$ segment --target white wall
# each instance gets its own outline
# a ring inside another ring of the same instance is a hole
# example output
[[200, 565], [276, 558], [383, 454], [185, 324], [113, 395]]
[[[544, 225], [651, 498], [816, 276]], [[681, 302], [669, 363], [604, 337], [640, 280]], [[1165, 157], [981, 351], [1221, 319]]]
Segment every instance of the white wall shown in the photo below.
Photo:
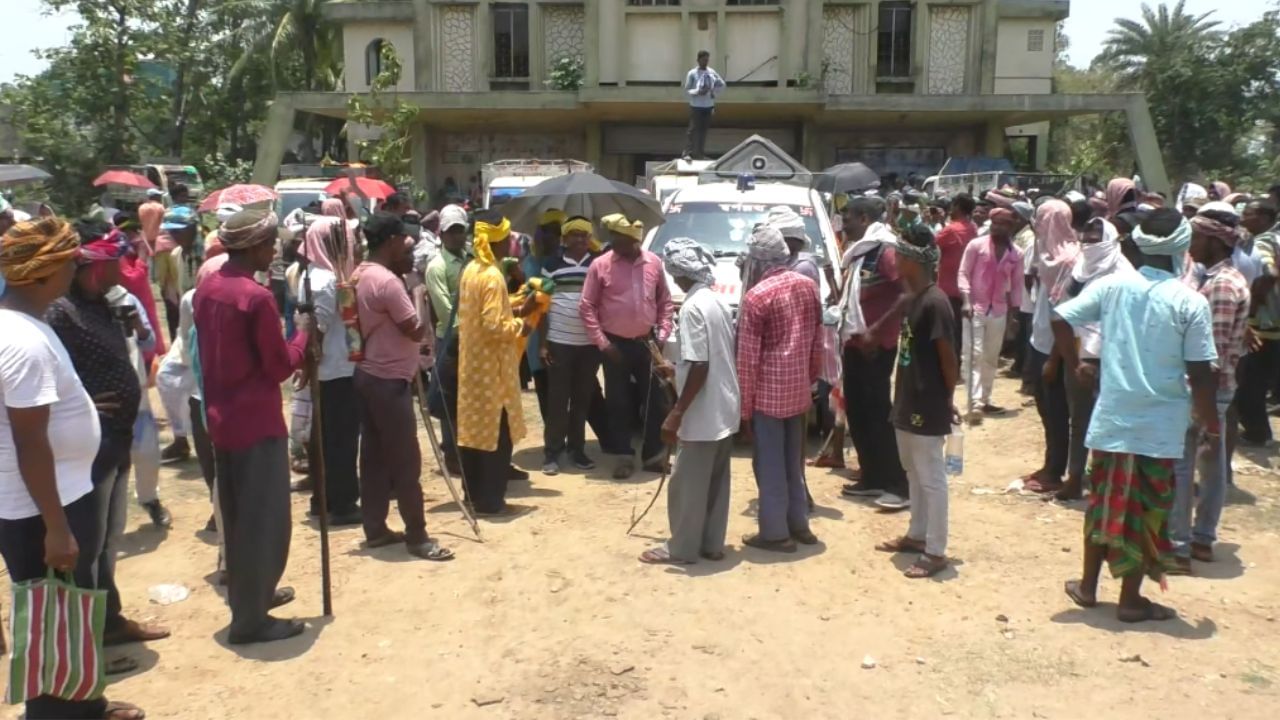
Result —
[[[1047, 79], [1052, 77], [1054, 53], [1055, 24], [1052, 20], [1036, 19], [1002, 19], [998, 22], [996, 68], [995, 75], [997, 84], [1002, 79], [1023, 79], [1028, 78]], [[1028, 51], [1028, 33], [1032, 30], [1041, 30], [1044, 34], [1043, 50], [1036, 52]], [[1050, 91], [1046, 88], [1041, 93]]]
[[758, 82], [775, 81], [779, 80], [779, 54], [781, 31], [781, 15], [777, 13], [727, 13], [726, 18], [726, 29], [724, 36], [727, 65], [719, 70], [726, 79], [735, 81], [741, 78], [746, 82]]
[[343, 36], [345, 89], [352, 92], [368, 91], [369, 85], [366, 81], [366, 51], [370, 43], [377, 39], [393, 44], [403, 69], [396, 90], [411, 91], [415, 88], [414, 35], [412, 22], [347, 22], [342, 25]]
[[[664, 81], [679, 85], [692, 63], [680, 46], [681, 32], [681, 16], [677, 14], [645, 14], [627, 14], [626, 19], [626, 33], [628, 45], [628, 66], [625, 70], [627, 81], [650, 82]], [[601, 44], [601, 52], [607, 52], [607, 46]]]

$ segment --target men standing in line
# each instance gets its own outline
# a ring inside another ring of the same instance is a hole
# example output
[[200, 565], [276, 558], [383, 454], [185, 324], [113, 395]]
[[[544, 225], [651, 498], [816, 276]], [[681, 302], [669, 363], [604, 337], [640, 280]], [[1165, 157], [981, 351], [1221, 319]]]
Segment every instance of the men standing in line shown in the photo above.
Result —
[[877, 550], [894, 553], [919, 552], [919, 558], [903, 573], [910, 579], [928, 578], [947, 568], [946, 549], [948, 534], [948, 490], [944, 462], [945, 440], [957, 418], [952, 399], [958, 379], [958, 365], [953, 340], [953, 317], [948, 297], [934, 283], [933, 269], [940, 257], [931, 232], [921, 224], [909, 228], [904, 239], [896, 243], [902, 280], [909, 297], [901, 330], [893, 412], [893, 419], [899, 455], [911, 487], [912, 506], [909, 528], [905, 536], [877, 545]]
[[636, 382], [644, 407], [640, 410], [645, 420], [641, 458], [645, 471], [660, 472], [666, 467], [666, 450], [661, 441], [660, 430], [665, 411], [662, 393], [652, 386], [651, 355], [645, 343], [651, 337], [660, 345], [665, 343], [672, 330], [673, 305], [660, 258], [640, 248], [644, 227], [618, 213], [602, 218], [601, 223], [611, 234], [611, 250], [592, 262], [583, 286], [580, 310], [587, 335], [604, 356], [605, 394], [610, 423], [610, 443], [618, 458], [613, 474], [614, 479], [628, 479], [635, 471], [631, 437], [632, 423], [637, 414], [633, 405], [632, 382]]
[[519, 363], [531, 325], [514, 317], [500, 261], [509, 254], [510, 222], [495, 211], [488, 211], [476, 220], [473, 241], [474, 258], [465, 268], [459, 281], [458, 326], [459, 333], [457, 443], [461, 450], [463, 476], [467, 497], [478, 516], [497, 516], [511, 511], [504, 498], [509, 480], [528, 478], [511, 465], [513, 445], [526, 435], [519, 386]]
[[710, 53], [706, 50], [700, 50], [697, 56], [697, 66], [688, 72], [683, 88], [687, 95], [690, 109], [690, 117], [685, 148], [683, 154], [685, 160], [705, 158], [705, 141], [715, 107], [715, 100], [720, 91], [725, 90], [726, 84], [715, 70], [709, 67]]
[[322, 217], [314, 220], [306, 230], [301, 256], [306, 262], [304, 277], [299, 282], [299, 303], [313, 305], [316, 324], [311, 332], [320, 334], [316, 345], [321, 350], [316, 366], [321, 412], [320, 441], [322, 448], [327, 507], [321, 509], [317, 494], [311, 497], [310, 515], [329, 512], [329, 524], [334, 526], [359, 525], [363, 521], [357, 503], [360, 495], [357, 461], [361, 433], [359, 400], [353, 381], [355, 365], [350, 359], [346, 329], [341, 318], [338, 300], [338, 279], [346, 280], [351, 274], [350, 258], [344, 253], [330, 250], [345, 247], [345, 241], [334, 242], [333, 237], [345, 238], [346, 231], [337, 218]]
[[558, 474], [560, 456], [567, 449], [575, 468], [589, 470], [596, 466], [585, 451], [585, 431], [590, 403], [600, 362], [600, 353], [587, 334], [580, 311], [582, 289], [595, 254], [590, 251], [593, 229], [590, 220], [575, 216], [564, 223], [560, 237], [563, 245], [543, 264], [542, 275], [554, 284], [539, 353], [547, 370], [549, 386], [544, 438], [544, 474]]
[[742, 538], [745, 545], [772, 551], [795, 552], [797, 543], [817, 544], [817, 537], [809, 530], [807, 490], [804, 475], [804, 417], [811, 404], [810, 388], [819, 376], [823, 346], [821, 332], [822, 311], [816, 286], [807, 278], [786, 268], [791, 254], [780, 233], [768, 224], [758, 226], [751, 236], [743, 280], [744, 290], [739, 312], [737, 366], [739, 375], [741, 419], [750, 426], [749, 434], [754, 436], [753, 466], [759, 491], [758, 533]]
[[1013, 246], [1013, 232], [1016, 225], [1016, 216], [1012, 210], [997, 208], [991, 212], [991, 227], [989, 236], [972, 241], [964, 250], [958, 278], [958, 286], [962, 296], [961, 312], [957, 319], [964, 323], [961, 359], [961, 375], [967, 385], [969, 423], [978, 424], [983, 416], [1002, 414], [1005, 410], [991, 403], [991, 395], [1005, 332], [1008, 307], [1020, 305], [1023, 288], [1022, 260], [1020, 254]]
[[1091, 493], [1085, 520], [1085, 542], [1082, 578], [1065, 582], [1064, 591], [1079, 606], [1092, 609], [1097, 603], [1097, 586], [1103, 562], [1108, 562], [1113, 576], [1123, 580], [1116, 616], [1124, 623], [1171, 619], [1175, 612], [1140, 595], [1144, 574], [1160, 583], [1172, 561], [1168, 521], [1174, 498], [1173, 465], [1183, 454], [1186, 427], [1172, 419], [1187, 417], [1192, 408], [1203, 422], [1211, 453], [1221, 432], [1215, 400], [1217, 385], [1212, 363], [1216, 358], [1208, 300], [1177, 279], [1190, 241], [1190, 226], [1174, 209], [1154, 210], [1133, 234], [1140, 263], [1139, 274], [1117, 273], [1092, 285], [1075, 298], [1055, 307], [1053, 326], [1056, 350], [1070, 369], [1080, 371], [1073, 327], [1100, 321], [1103, 337], [1100, 392], [1086, 441], [1092, 453], [1089, 478]]
[[451, 329], [456, 333], [455, 305], [462, 271], [468, 260], [466, 249], [468, 224], [467, 211], [458, 205], [447, 205], [440, 211], [441, 251], [427, 264], [425, 282], [435, 319], [433, 355], [436, 359], [432, 393], [440, 392], [448, 410], [448, 417], [441, 424], [441, 450], [445, 457], [447, 469], [454, 474], [460, 474], [454, 428], [457, 415], [456, 405], [457, 389], [456, 363], [444, 360], [445, 340]]
[[170, 636], [167, 629], [148, 626], [125, 618], [115, 576], [116, 558], [128, 511], [128, 488], [134, 427], [140, 407], [142, 388], [130, 355], [122, 321], [137, 325], [136, 313], [121, 314], [121, 321], [106, 298], [107, 291], [118, 285], [120, 277], [119, 259], [125, 251], [123, 240], [105, 224], [85, 222], [76, 227], [82, 241], [70, 292], [50, 305], [45, 319], [64, 345], [83, 384], [98, 407], [102, 438], [92, 471], [100, 553], [96, 563], [97, 587], [109, 592], [103, 640], [105, 645], [156, 640]]
[[[978, 220], [973, 216], [977, 205], [972, 196], [961, 192], [953, 198], [950, 207], [950, 222], [937, 234], [936, 244], [941, 254], [937, 267], [937, 285], [950, 299], [953, 311], [953, 317], [961, 317], [963, 309], [963, 298], [959, 285], [959, 271], [964, 252], [970, 242], [979, 235], [979, 226], [974, 223]], [[958, 351], [963, 345], [960, 324], [956, 323], [953, 347]], [[981, 222], [986, 220], [985, 211]]]
[[[428, 537], [420, 484], [421, 460], [414, 409], [413, 380], [419, 370], [420, 343], [426, 333], [400, 276], [412, 269], [411, 240], [400, 217], [379, 211], [365, 224], [364, 235], [368, 248], [367, 258], [353, 273], [360, 326], [364, 339], [363, 358], [354, 370], [354, 386], [358, 397], [361, 424], [360, 479], [361, 510], [367, 547], [376, 548], [404, 542], [410, 555], [434, 561], [451, 559], [454, 554]], [[385, 523], [393, 494], [405, 528], [403, 533], [390, 530]]]
[[646, 563], [693, 563], [699, 559], [722, 560], [729, 513], [730, 471], [734, 436], [740, 424], [739, 389], [734, 356], [734, 331], [731, 313], [712, 288], [715, 258], [704, 248], [689, 238], [672, 238], [663, 249], [665, 268], [686, 296], [681, 306], [678, 326], [681, 360], [676, 372], [679, 397], [663, 424], [664, 443], [678, 447], [668, 493], [668, 516], [672, 538], [663, 546], [642, 552], [640, 560]]
[[287, 563], [291, 533], [288, 445], [280, 387], [302, 364], [308, 336], [305, 326], [286, 344], [281, 332], [279, 314], [270, 291], [254, 280], [255, 273], [265, 272], [274, 257], [279, 225], [274, 213], [246, 209], [229, 218], [218, 235], [229, 259], [205, 278], [193, 297], [194, 321], [198, 341], [198, 357], [207, 427], [215, 452], [217, 494], [221, 511], [231, 622], [227, 641], [233, 644], [277, 641], [298, 635], [306, 629], [300, 621], [279, 619], [267, 614], [271, 608], [293, 601], [293, 588], [277, 586]]
[[[858, 296], [847, 300], [858, 304], [867, 329], [849, 338], [843, 350], [843, 382], [848, 430], [858, 458], [859, 468], [852, 483], [847, 483], [841, 493], [846, 496], [877, 498], [878, 505], [887, 510], [901, 510], [910, 506], [907, 478], [898, 458], [895, 435], [891, 421], [892, 397], [891, 381], [894, 369], [901, 314], [899, 304], [904, 292], [900, 284], [894, 247], [882, 244], [864, 255], [858, 271]], [[842, 261], [846, 283], [851, 283], [856, 261], [853, 244], [869, 236], [881, 236], [892, 232], [882, 222], [884, 203], [879, 198], [862, 197], [851, 200], [843, 211], [843, 225], [849, 244]]]
[[[1190, 221], [1191, 230], [1190, 257], [1196, 264], [1188, 278], [1209, 304], [1215, 350], [1218, 358], [1217, 414], [1211, 418], [1194, 418], [1187, 435], [1182, 459], [1175, 464], [1176, 486], [1174, 506], [1170, 521], [1175, 563], [1169, 570], [1172, 574], [1191, 574], [1191, 561], [1212, 562], [1218, 524], [1225, 504], [1230, 460], [1225, 434], [1208, 438], [1209, 427], [1226, 427], [1229, 407], [1236, 393], [1236, 367], [1243, 352], [1250, 302], [1250, 287], [1241, 273], [1232, 263], [1233, 250], [1240, 239], [1237, 214], [1232, 206], [1216, 201], [1208, 204]], [[1200, 448], [1202, 435], [1214, 446], [1206, 449]], [[1193, 524], [1192, 510], [1193, 499], [1195, 507]]]

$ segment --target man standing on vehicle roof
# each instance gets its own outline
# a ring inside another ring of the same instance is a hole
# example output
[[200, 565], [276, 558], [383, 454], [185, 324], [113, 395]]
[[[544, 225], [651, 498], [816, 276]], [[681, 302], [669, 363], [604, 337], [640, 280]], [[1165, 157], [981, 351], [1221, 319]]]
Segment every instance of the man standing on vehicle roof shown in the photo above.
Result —
[[685, 160], [705, 158], [705, 142], [710, 123], [711, 117], [714, 112], [716, 95], [727, 86], [715, 70], [709, 67], [710, 52], [702, 49], [697, 56], [697, 66], [689, 71], [684, 82], [684, 89], [689, 98], [690, 114], [686, 145], [683, 154]]

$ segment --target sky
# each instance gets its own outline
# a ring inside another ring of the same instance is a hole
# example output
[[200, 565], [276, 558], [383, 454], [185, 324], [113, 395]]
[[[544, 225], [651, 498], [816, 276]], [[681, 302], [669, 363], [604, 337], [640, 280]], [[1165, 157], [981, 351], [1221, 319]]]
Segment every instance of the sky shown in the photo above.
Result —
[[[74, 13], [49, 18], [41, 17], [41, 0], [0, 0], [5, 5], [4, 22], [9, 31], [0, 45], [0, 82], [9, 82], [17, 75], [39, 73], [45, 65], [31, 54], [33, 49], [55, 47], [66, 43], [69, 35], [67, 27], [74, 22]], [[1086, 67], [1100, 49], [1115, 17], [1140, 17], [1141, 0], [1071, 0], [1071, 13], [1065, 28], [1071, 43], [1069, 58], [1072, 65]], [[1193, 13], [1216, 11], [1213, 17], [1228, 25], [1246, 23], [1258, 17], [1269, 4], [1259, 0], [1186, 0], [1187, 11]]]

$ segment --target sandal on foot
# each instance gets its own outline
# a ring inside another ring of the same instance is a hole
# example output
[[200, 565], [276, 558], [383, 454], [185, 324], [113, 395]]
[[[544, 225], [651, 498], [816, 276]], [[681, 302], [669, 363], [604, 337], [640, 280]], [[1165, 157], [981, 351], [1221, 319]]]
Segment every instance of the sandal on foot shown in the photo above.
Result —
[[1173, 557], [1172, 562], [1165, 568], [1165, 574], [1172, 576], [1188, 576], [1192, 575], [1191, 557]]
[[136, 659], [126, 656], [120, 656], [112, 659], [106, 662], [103, 672], [107, 675], [116, 675], [128, 673], [138, 669], [139, 663]]
[[1069, 580], [1064, 583], [1064, 591], [1073, 602], [1078, 606], [1084, 608], [1091, 608], [1095, 607], [1097, 603], [1096, 598], [1088, 598], [1082, 591], [1082, 584], [1080, 580]]
[[1190, 554], [1192, 559], [1202, 562], [1210, 563], [1214, 561], [1214, 556], [1212, 546], [1206, 544], [1196, 543], [1192, 543], [1190, 547]]
[[1144, 604], [1138, 608], [1131, 608], [1117, 607], [1117, 619], [1126, 623], [1135, 623], [1147, 621], [1166, 621], [1174, 618], [1178, 615], [1173, 609], [1143, 598]]
[[1032, 476], [1024, 481], [1024, 490], [1038, 494], [1055, 493], [1063, 488], [1063, 484], [1060, 480], [1048, 479], [1043, 476]]
[[405, 541], [404, 534], [398, 531], [389, 531], [384, 534], [366, 541], [365, 546], [371, 549], [379, 548], [401, 543]]
[[924, 553], [909, 567], [903, 573], [907, 578], [916, 579], [923, 579], [932, 577], [946, 568], [949, 563], [945, 557], [935, 557]]
[[455, 556], [452, 550], [443, 547], [433, 540], [429, 540], [422, 543], [407, 545], [407, 550], [409, 554], [423, 559], [438, 562], [452, 560]]
[[144, 624], [131, 620], [125, 620], [124, 625], [103, 634], [103, 646], [112, 646], [138, 642], [145, 642], [163, 639], [170, 636], [170, 631], [162, 627]]
[[701, 552], [700, 557], [706, 560], [714, 562], [722, 561], [726, 555], [720, 551], [715, 551], [713, 552]]
[[107, 703], [103, 716], [104, 720], [142, 720], [146, 717], [146, 713], [142, 709], [135, 705], [125, 702], [113, 701]]
[[744, 545], [759, 549], [777, 552], [792, 553], [796, 552], [797, 548], [795, 541], [789, 537], [778, 540], [768, 540], [763, 538], [758, 534], [743, 536], [742, 541]]
[[270, 607], [273, 609], [287, 604], [291, 602], [295, 599], [296, 595], [295, 590], [291, 587], [285, 586], [277, 588], [273, 595], [272, 601]]
[[816, 545], [819, 541], [818, 537], [808, 529], [800, 532], [792, 532], [791, 537], [794, 540], [798, 543], [806, 545]]
[[882, 552], [893, 553], [918, 552], [923, 554], [925, 545], [924, 542], [916, 540], [904, 536], [892, 540], [879, 543], [875, 546], [875, 550]]
[[662, 564], [679, 565], [690, 564], [689, 562], [672, 557], [669, 552], [665, 547], [658, 547], [643, 551], [638, 558], [640, 562], [648, 564], [653, 564], [657, 565]]

